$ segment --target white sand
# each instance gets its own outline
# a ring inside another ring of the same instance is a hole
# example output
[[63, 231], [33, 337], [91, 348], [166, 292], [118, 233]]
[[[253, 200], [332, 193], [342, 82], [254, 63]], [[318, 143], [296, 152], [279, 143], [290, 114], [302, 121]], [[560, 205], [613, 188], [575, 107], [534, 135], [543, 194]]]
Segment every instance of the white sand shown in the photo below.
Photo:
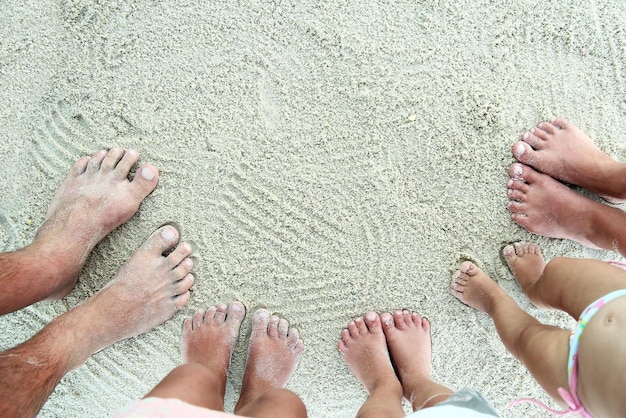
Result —
[[[335, 347], [343, 325], [369, 310], [416, 309], [433, 322], [434, 378], [453, 388], [469, 386], [482, 391], [506, 417], [549, 416], [535, 407], [505, 408], [517, 395], [549, 400], [524, 367], [504, 349], [489, 318], [459, 303], [448, 291], [451, 274], [462, 258], [473, 258], [528, 310], [542, 321], [567, 327], [573, 323], [563, 314], [541, 312], [531, 306], [497, 256], [503, 243], [523, 239], [540, 242], [547, 256], [615, 258], [614, 254], [586, 249], [575, 243], [532, 236], [511, 221], [505, 206], [510, 147], [526, 129], [547, 118], [560, 115], [583, 127], [609, 155], [626, 160], [626, 68], [626, 8], [623, 1], [585, 2], [505, 1], [430, 2], [438, 5], [388, 5], [372, 1], [350, 2], [341, 6], [303, 5], [299, 2], [175, 2], [103, 2], [30, 0], [3, 2], [0, 26], [0, 249], [11, 250], [28, 244], [42, 220], [53, 192], [75, 159], [114, 145], [135, 148], [161, 171], [160, 184], [134, 217], [102, 242], [89, 258], [75, 290], [61, 302], [38, 304], [0, 319], [0, 348], [8, 348], [28, 338], [49, 321], [97, 291], [157, 226], [173, 220], [182, 228], [182, 237], [197, 244], [196, 286], [188, 308], [154, 331], [104, 350], [62, 381], [40, 414], [45, 417], [107, 416], [142, 396], [178, 363], [182, 319], [197, 307], [238, 299], [251, 311], [260, 305], [286, 316], [300, 330], [308, 349], [289, 387], [302, 396], [312, 417], [353, 417], [366, 394], [343, 363]], [[226, 406], [233, 406], [243, 371], [245, 344], [237, 345]]]

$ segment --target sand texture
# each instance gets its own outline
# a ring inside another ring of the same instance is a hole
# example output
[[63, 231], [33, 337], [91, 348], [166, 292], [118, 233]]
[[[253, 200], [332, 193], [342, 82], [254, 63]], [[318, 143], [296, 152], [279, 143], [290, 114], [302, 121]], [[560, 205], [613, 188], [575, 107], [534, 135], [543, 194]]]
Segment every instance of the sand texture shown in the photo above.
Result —
[[[506, 208], [506, 185], [512, 145], [527, 128], [557, 115], [582, 127], [611, 157], [626, 160], [626, 4], [622, 0], [555, 2], [535, 0], [503, 1], [378, 2], [216, 1], [15, 1], [3, 2], [0, 24], [0, 251], [27, 246], [41, 222], [54, 191], [76, 159], [115, 145], [135, 149], [161, 171], [159, 185], [130, 220], [103, 240], [91, 254], [74, 291], [61, 302], [41, 303], [0, 318], [0, 349], [8, 348], [28, 338], [52, 319], [98, 291], [157, 226], [173, 221], [196, 249], [196, 282], [190, 304], [172, 320], [144, 335], [119, 343], [93, 356], [83, 367], [65, 377], [42, 410], [41, 417], [109, 416], [143, 395], [180, 362], [179, 344], [183, 319], [198, 307], [239, 299], [251, 310], [263, 306], [288, 318], [300, 331], [308, 349], [289, 388], [301, 395], [312, 417], [351, 417], [367, 395], [344, 364], [336, 347], [340, 331], [351, 319], [370, 310], [414, 309], [433, 323], [434, 377], [451, 388], [472, 387], [484, 393], [506, 417], [550, 416], [532, 405], [506, 409], [512, 398], [528, 396], [551, 402], [524, 367], [504, 348], [489, 317], [459, 303], [448, 291], [452, 273], [463, 259], [474, 260], [533, 315], [550, 324], [571, 327], [574, 322], [561, 313], [539, 311], [529, 303], [498, 256], [504, 243], [523, 239], [539, 242], [548, 258], [562, 255], [603, 259], [619, 258], [616, 253], [590, 250], [574, 242], [535, 237], [513, 223]], [[242, 376], [250, 324], [248, 316], [235, 354], [227, 392], [227, 408], [232, 411]]]

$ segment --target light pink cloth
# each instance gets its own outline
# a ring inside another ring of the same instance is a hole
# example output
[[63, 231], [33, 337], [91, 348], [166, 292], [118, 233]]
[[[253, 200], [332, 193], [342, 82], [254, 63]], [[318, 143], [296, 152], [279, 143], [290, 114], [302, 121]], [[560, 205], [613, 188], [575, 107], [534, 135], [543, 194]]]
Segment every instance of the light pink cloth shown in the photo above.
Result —
[[117, 418], [169, 418], [173, 417], [188, 418], [224, 418], [241, 417], [241, 416], [199, 407], [187, 403], [177, 399], [145, 398], [130, 405], [114, 417]]

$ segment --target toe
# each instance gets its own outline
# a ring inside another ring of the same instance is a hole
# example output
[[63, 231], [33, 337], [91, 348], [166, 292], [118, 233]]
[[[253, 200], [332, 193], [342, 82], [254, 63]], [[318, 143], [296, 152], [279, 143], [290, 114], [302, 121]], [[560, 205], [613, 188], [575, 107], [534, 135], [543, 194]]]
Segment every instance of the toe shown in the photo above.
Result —
[[183, 325], [183, 331], [184, 335], [190, 334], [189, 333], [192, 331], [193, 327], [193, 319], [191, 318], [186, 318]]
[[412, 325], [413, 325], [412, 317], [411, 316], [411, 312], [407, 310], [404, 310], [403, 313], [403, 318], [406, 326], [408, 327]]
[[348, 330], [350, 335], [355, 338], [358, 337], [359, 333], [359, 329], [358, 329], [356, 324], [355, 321], [351, 321], [348, 325]]
[[300, 339], [299, 336], [299, 332], [297, 328], [292, 328], [290, 329], [289, 330], [287, 339], [288, 341], [288, 345], [290, 348], [294, 348]]
[[521, 201], [518, 201], [512, 200], [507, 203], [507, 209], [513, 214], [525, 214], [526, 205]]
[[73, 166], [71, 171], [73, 175], [79, 175], [84, 173], [90, 160], [90, 157], [85, 156], [76, 161]]
[[515, 249], [513, 245], [508, 245], [503, 248], [503, 256], [504, 256], [506, 260], [514, 260], [517, 256]]
[[218, 304], [216, 308], [215, 318], [215, 322], [219, 324], [221, 324], [225, 322], [226, 316], [228, 309], [228, 305], [224, 304]]
[[551, 123], [558, 128], [563, 130], [569, 128], [570, 124], [569, 122], [564, 119], [560, 118], [556, 118], [552, 120]]
[[267, 309], [261, 308], [254, 313], [252, 322], [253, 328], [257, 332], [261, 331], [267, 333], [267, 331], [271, 314]]
[[115, 167], [115, 172], [121, 177], [126, 178], [129, 174], [132, 167], [136, 164], [139, 159], [139, 155], [137, 151], [133, 150], [126, 150], [123, 155], [123, 156], [119, 161]]
[[[507, 189], [511, 190], [515, 190], [519, 191], [523, 193], [527, 193], [529, 191], [529, 187], [527, 183], [520, 179], [516, 179], [512, 178], [508, 180], [507, 185]], [[523, 173], [523, 168], [522, 171]]]
[[[186, 292], [178, 295], [173, 298], [173, 303], [177, 310], [179, 310], [183, 308], [189, 301], [191, 295], [189, 291]], [[172, 315], [176, 312], [173, 312], [172, 314]]]
[[168, 262], [172, 269], [180, 264], [184, 260], [192, 254], [192, 249], [191, 245], [185, 242], [182, 242], [177, 246], [175, 250], [170, 253], [167, 257]]
[[524, 201], [526, 197], [526, 194], [520, 191], [521, 190], [508, 189], [507, 193], [507, 197], [511, 200], [515, 201], [520, 202]]
[[558, 128], [551, 123], [549, 122], [541, 122], [541, 123], [537, 125], [538, 130], [542, 131], [551, 135], [553, 135], [557, 132]]
[[282, 318], [281, 318], [278, 325], [278, 337], [281, 339], [287, 339], [287, 335], [289, 330], [289, 323], [286, 319]]
[[510, 167], [509, 174], [511, 179], [519, 181], [523, 181], [525, 179], [523, 178], [524, 172], [524, 166], [521, 164], [517, 163], [513, 163]]
[[203, 309], [198, 309], [194, 314], [192, 318], [192, 321], [193, 329], [197, 329], [203, 325], [204, 324], [205, 312]]
[[180, 280], [174, 282], [172, 286], [174, 295], [180, 295], [186, 293], [192, 287], [195, 280], [194, 276], [192, 274], [188, 274]]
[[394, 312], [393, 316], [395, 325], [397, 329], [403, 330], [407, 327], [404, 321], [404, 315], [402, 311], [398, 310]]
[[166, 225], [156, 230], [148, 239], [144, 245], [144, 248], [152, 252], [157, 252], [158, 254], [162, 254], [171, 249], [175, 246], [178, 241], [179, 235], [177, 230], [173, 227], [169, 225]]
[[101, 169], [105, 171], [109, 171], [113, 170], [123, 156], [124, 152], [121, 148], [115, 147], [110, 149], [103, 160], [101, 165]]
[[86, 171], [90, 173], [93, 173], [99, 170], [101, 166], [103, 160], [107, 154], [106, 150], [101, 150], [97, 152], [88, 160]]
[[131, 183], [133, 193], [136, 199], [140, 201], [153, 191], [158, 182], [158, 170], [153, 166], [149, 164], [146, 164], [139, 169]]
[[359, 317], [354, 320], [359, 334], [367, 334], [368, 332], [367, 326], [366, 326], [364, 321], [362, 317]]
[[205, 323], [212, 322], [214, 321], [216, 312], [217, 312], [217, 307], [215, 306], [211, 306], [209, 307], [208, 307], [204, 315], [204, 321]]
[[172, 270], [171, 275], [174, 280], [179, 280], [186, 276], [191, 270], [193, 267], [193, 261], [189, 258], [184, 259], [179, 265]]
[[[544, 140], [530, 132], [526, 132], [522, 137], [522, 142], [523, 142], [531, 146], [532, 149], [537, 150], [543, 148], [544, 144]], [[517, 150], [523, 153], [524, 150], [518, 148]], [[514, 144], [514, 155], [516, 149]]]
[[375, 333], [377, 333], [381, 331], [381, 324], [379, 315], [375, 312], [368, 312], [365, 317], [364, 321], [366, 325], [370, 332]]
[[351, 342], [352, 337], [350, 331], [346, 328], [344, 328], [341, 333], [341, 340], [344, 344], [345, 347], [350, 340]]
[[226, 322], [240, 324], [244, 318], [246, 313], [246, 309], [244, 304], [238, 301], [234, 301], [236, 302], [231, 303], [228, 309], [227, 315]]
[[268, 335], [272, 338], [278, 338], [278, 327], [280, 320], [279, 316], [273, 315], [272, 315], [269, 320], [268, 329]]
[[513, 149], [513, 155], [517, 161], [530, 165], [536, 164], [537, 160], [537, 152], [532, 148], [530, 144], [525, 142], [521, 141], [514, 144]]
[[431, 325], [428, 319], [423, 317], [421, 319], [421, 325], [424, 330], [429, 333], [430, 333], [430, 325]]
[[387, 312], [384, 313], [380, 315], [382, 327], [384, 331], [387, 331], [395, 326], [394, 320], [392, 314]]

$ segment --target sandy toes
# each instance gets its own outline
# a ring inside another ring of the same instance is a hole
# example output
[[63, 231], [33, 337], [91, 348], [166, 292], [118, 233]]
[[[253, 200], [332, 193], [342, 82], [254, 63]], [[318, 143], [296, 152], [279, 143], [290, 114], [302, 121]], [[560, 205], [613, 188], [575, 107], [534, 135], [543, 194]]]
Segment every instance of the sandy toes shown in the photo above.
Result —
[[221, 388], [223, 393], [225, 388], [227, 373], [229, 367], [233, 349], [238, 338], [241, 323], [245, 316], [245, 306], [239, 302], [234, 302], [229, 306], [222, 304], [210, 307], [205, 311], [201, 309], [197, 310], [193, 316], [185, 320], [183, 330], [181, 349], [184, 364], [197, 363], [211, 370], [215, 375], [220, 377], [222, 383]]
[[90, 157], [83, 157], [77, 161], [59, 187], [51, 202], [44, 222], [36, 234], [32, 246], [49, 264], [47, 271], [55, 283], [56, 288], [52, 289], [50, 299], [58, 299], [69, 293], [75, 284], [79, 272], [89, 252], [100, 240], [131, 217], [138, 209], [139, 205], [148, 194], [154, 190], [158, 181], [158, 172], [152, 165], [146, 164], [140, 168], [132, 181], [127, 178], [131, 169], [138, 160], [139, 154], [133, 150], [124, 151], [120, 148], [112, 148], [109, 152], [102, 150]]
[[521, 242], [506, 246], [503, 250], [503, 254], [509, 268], [526, 294], [528, 295], [528, 287], [533, 283], [540, 278], [544, 270], [546, 263], [541, 252], [540, 248], [537, 244], [525, 242]]
[[521, 141], [516, 142], [512, 149], [513, 155], [517, 160], [557, 179], [586, 188], [601, 195], [607, 200], [614, 203], [622, 203], [626, 198], [626, 190], [621, 190], [615, 183], [616, 170], [620, 164], [600, 150], [584, 132], [574, 125], [562, 119], [555, 119], [550, 122], [543, 122], [524, 134]]
[[371, 394], [378, 388], [386, 385], [397, 386], [396, 390], [401, 391], [400, 383], [395, 374], [390, 358], [385, 337], [383, 332], [379, 315], [374, 312], [368, 312], [364, 318], [359, 317], [349, 323], [347, 328], [342, 331], [338, 347], [347, 365], [355, 376]]
[[235, 413], [248, 404], [258, 398], [267, 391], [274, 388], [284, 388], [295, 372], [304, 351], [304, 343], [299, 337], [299, 331], [295, 328], [290, 328], [287, 320], [271, 314], [267, 309], [259, 309], [254, 314], [252, 321], [252, 331], [249, 343], [248, 357], [242, 383], [241, 395], [235, 409]]
[[505, 292], [490, 278], [479, 268], [469, 261], [466, 261], [461, 264], [460, 268], [453, 276], [451, 287], [452, 294], [463, 303], [474, 308], [486, 313], [489, 313], [493, 301], [499, 293]]
[[[84, 339], [83, 343], [76, 346], [85, 348], [80, 353], [76, 353], [75, 360], [70, 369], [77, 367], [81, 364], [92, 354], [120, 340], [141, 334], [169, 319], [188, 302], [190, 296], [189, 291], [195, 280], [190, 273], [193, 263], [189, 257], [191, 253], [191, 246], [184, 242], [177, 245], [179, 236], [177, 230], [171, 226], [164, 226], [153, 233], [143, 245], [139, 248], [106, 286], [61, 319], [72, 323], [63, 325], [78, 339]], [[171, 251], [167, 256], [162, 255]]]
[[510, 168], [510, 179], [507, 185], [507, 194], [509, 199], [508, 208], [514, 221], [532, 233], [548, 237], [570, 239], [592, 248], [600, 248], [590, 240], [589, 234], [593, 232], [591, 215], [608, 207], [577, 193], [548, 175], [541, 173], [526, 165], [515, 163]]

